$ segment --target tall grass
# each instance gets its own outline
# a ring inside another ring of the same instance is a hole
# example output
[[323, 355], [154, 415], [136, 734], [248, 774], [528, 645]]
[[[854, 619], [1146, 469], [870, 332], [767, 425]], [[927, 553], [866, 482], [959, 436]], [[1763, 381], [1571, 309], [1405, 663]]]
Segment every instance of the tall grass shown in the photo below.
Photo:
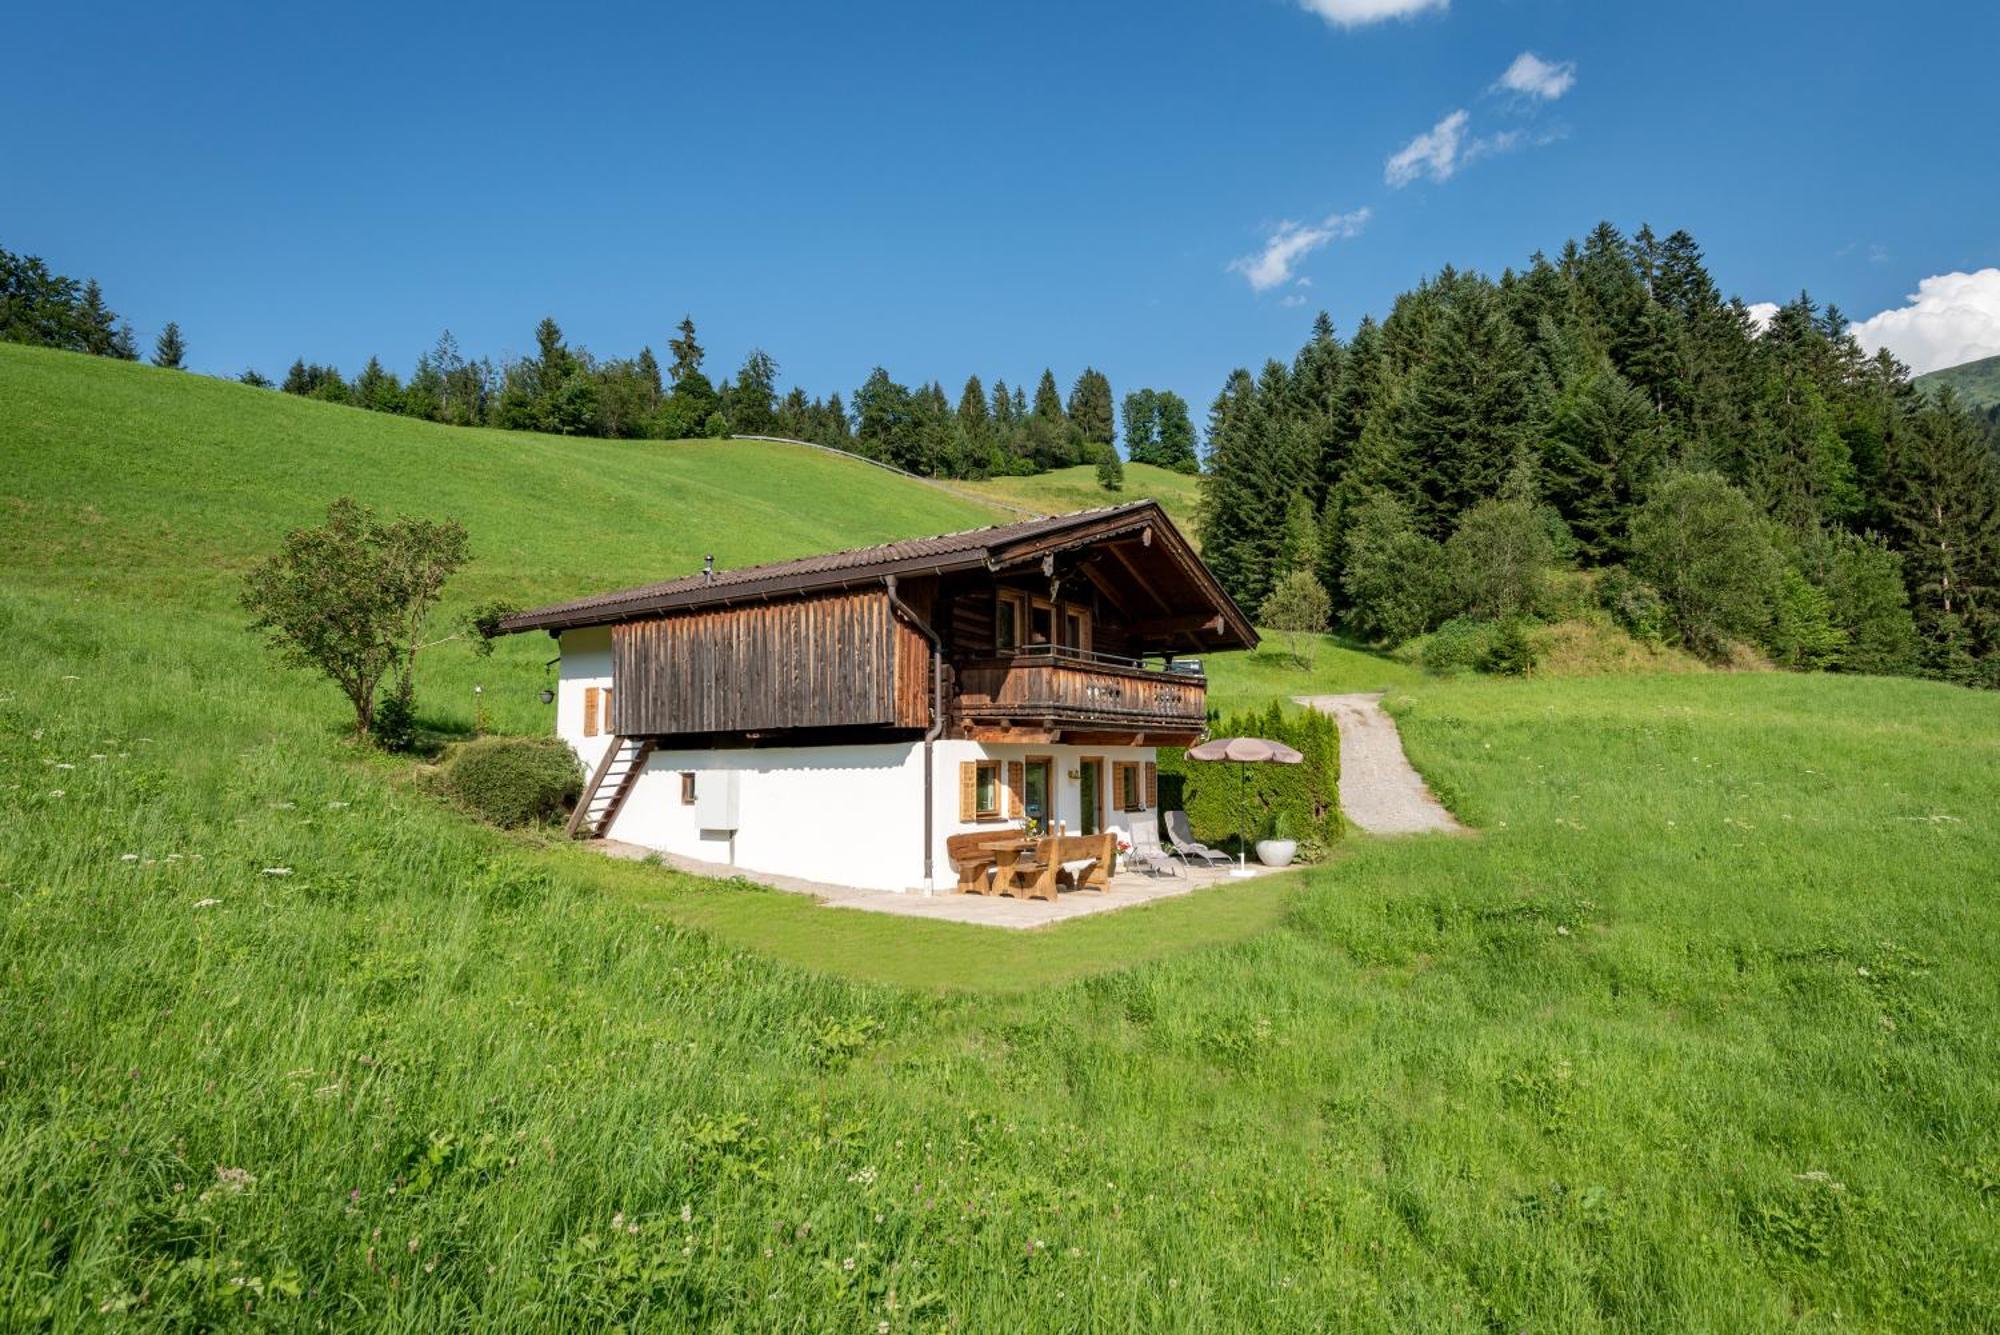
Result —
[[[20, 457], [37, 419], [89, 422], [87, 402], [6, 417], [20, 397], [0, 393], [0, 646], [0, 1325], [348, 1327], [890, 1329], [1987, 1329], [2000, 1305], [2000, 909], [2000, 698], [1919, 683], [1762, 675], [1403, 684], [1393, 700], [1415, 761], [1478, 838], [1365, 842], [1302, 878], [1018, 936], [815, 909], [790, 896], [709, 885], [470, 825], [343, 740], [338, 699], [266, 664], [208, 569], [227, 550], [98, 472], [99, 495], [61, 492], [62, 465]], [[446, 645], [426, 679], [457, 694], [484, 679], [497, 727], [540, 728], [537, 650], [485, 665]], [[485, 533], [516, 572], [589, 545], [558, 512], [513, 531], [497, 507]], [[108, 533], [61, 527], [57, 560], [31, 527], [98, 504]]]

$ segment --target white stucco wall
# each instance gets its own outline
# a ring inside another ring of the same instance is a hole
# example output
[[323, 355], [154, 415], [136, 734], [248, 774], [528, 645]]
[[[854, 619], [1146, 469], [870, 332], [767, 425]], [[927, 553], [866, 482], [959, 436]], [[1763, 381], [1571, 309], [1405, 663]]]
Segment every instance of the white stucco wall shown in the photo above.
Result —
[[[902, 891], [922, 887], [922, 748], [919, 742], [815, 747], [655, 751], [609, 833], [616, 839], [744, 869], [841, 885]], [[738, 829], [733, 833], [699, 828], [699, 806], [681, 803], [681, 772], [694, 772], [697, 791], [727, 771], [735, 771], [739, 785]]]
[[584, 699], [586, 686], [610, 687], [612, 669], [611, 634], [608, 628], [598, 627], [563, 632], [559, 640], [561, 658], [556, 701], [557, 735], [570, 744], [582, 763], [586, 780], [600, 762], [611, 737], [604, 735], [586, 738], [584, 734]]

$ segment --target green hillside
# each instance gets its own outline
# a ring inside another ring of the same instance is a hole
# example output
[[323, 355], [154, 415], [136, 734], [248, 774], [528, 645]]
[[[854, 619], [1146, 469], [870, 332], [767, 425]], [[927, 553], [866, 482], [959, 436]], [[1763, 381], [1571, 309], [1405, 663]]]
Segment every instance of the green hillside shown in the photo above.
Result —
[[1929, 372], [1914, 379], [1918, 385], [1933, 389], [1949, 386], [1964, 404], [1984, 409], [1990, 409], [2000, 404], [2000, 356], [1993, 356]]
[[[405, 762], [354, 750], [334, 691], [272, 665], [232, 607], [236, 571], [335, 492], [468, 523], [478, 557], [455, 598], [538, 598], [691, 569], [984, 521], [976, 506], [862, 465], [783, 447], [588, 442], [429, 427], [135, 366], [0, 346], [0, 1245], [0, 1326], [158, 1328], [996, 1330], [1544, 1330], [1985, 1329], [2000, 1306], [2000, 900], [2000, 696], [1927, 683], [1769, 673], [1436, 682], [1353, 650], [1322, 650], [1316, 688], [1391, 687], [1413, 760], [1478, 837], [1352, 842], [1326, 866], [1025, 934], [822, 909], [797, 896], [688, 878], [474, 825], [423, 795]], [[544, 731], [542, 639], [516, 636], [491, 661], [446, 644], [423, 667], [424, 709], [442, 726], [467, 726], [479, 683], [494, 730]], [[1300, 675], [1272, 652], [1211, 663], [1231, 705], [1298, 689]]]
[[1108, 492], [1098, 484], [1095, 465], [1083, 465], [1029, 476], [955, 482], [951, 486], [1041, 513], [1062, 513], [1149, 498], [1157, 500], [1183, 532], [1194, 540], [1197, 532], [1195, 517], [1199, 483], [1198, 478], [1144, 464], [1126, 464], [1123, 486], [1118, 492]]

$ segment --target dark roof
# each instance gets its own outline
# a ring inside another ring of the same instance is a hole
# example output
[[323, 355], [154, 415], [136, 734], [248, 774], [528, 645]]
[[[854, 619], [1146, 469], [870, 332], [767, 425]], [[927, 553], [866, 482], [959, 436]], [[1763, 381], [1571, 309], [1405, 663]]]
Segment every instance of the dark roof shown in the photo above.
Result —
[[1251, 644], [1257, 640], [1253, 628], [1155, 501], [1141, 500], [1122, 505], [1029, 520], [705, 574], [698, 573], [640, 587], [594, 595], [515, 614], [502, 622], [502, 632], [569, 629], [612, 623], [671, 611], [752, 601], [880, 581], [888, 575], [924, 575], [984, 567], [995, 569], [1062, 548], [1116, 537], [1149, 526], [1165, 536], [1211, 595], [1218, 611]]

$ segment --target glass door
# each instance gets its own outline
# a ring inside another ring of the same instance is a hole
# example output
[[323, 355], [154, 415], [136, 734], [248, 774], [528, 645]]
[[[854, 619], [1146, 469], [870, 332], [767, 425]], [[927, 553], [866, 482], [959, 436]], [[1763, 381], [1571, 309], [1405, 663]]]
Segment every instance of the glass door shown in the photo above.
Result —
[[1085, 758], [1079, 764], [1080, 798], [1079, 833], [1083, 835], [1093, 835], [1101, 832], [1103, 827], [1103, 761], [1097, 758]]

